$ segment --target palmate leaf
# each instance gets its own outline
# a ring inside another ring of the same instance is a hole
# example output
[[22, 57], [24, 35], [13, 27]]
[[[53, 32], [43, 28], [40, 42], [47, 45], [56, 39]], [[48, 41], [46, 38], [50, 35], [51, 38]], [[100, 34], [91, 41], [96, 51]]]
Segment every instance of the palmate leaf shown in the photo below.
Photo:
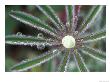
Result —
[[18, 64], [17, 64], [10, 69], [13, 71], [25, 71], [32, 68], [40, 65], [46, 62], [47, 61], [48, 61], [56, 56], [60, 55], [61, 53], [59, 50], [55, 49], [53, 50], [51, 50], [43, 54], [40, 55], [42, 56], [34, 57], [33, 59], [29, 59], [25, 60]]
[[90, 12], [86, 19], [82, 24], [80, 29], [79, 30], [81, 33], [80, 34], [84, 33], [90, 26], [94, 21], [97, 16], [100, 12], [102, 10], [103, 6], [98, 5], [94, 7], [93, 7]]
[[70, 55], [69, 51], [65, 51], [64, 57], [63, 58], [59, 66], [58, 71], [61, 72], [67, 71], [67, 67], [70, 59]]
[[53, 23], [57, 28], [57, 30], [62, 30], [60, 29], [65, 27], [64, 26], [60, 19], [59, 18], [55, 13], [55, 12], [51, 6], [47, 5], [42, 5], [44, 6], [37, 6], [37, 7], [41, 12], [42, 10], [42, 13], [48, 17]]
[[97, 32], [87, 35], [83, 37], [84, 43], [96, 41], [100, 40], [106, 37], [106, 32], [105, 27], [104, 29], [99, 31], [100, 32]]
[[[57, 29], [55, 29], [50, 26], [44, 22], [42, 21], [38, 18], [26, 13], [19, 11], [12, 11], [10, 12], [10, 16], [21, 22], [29, 25], [33, 27], [38, 29], [39, 30], [44, 31], [44, 32], [56, 37], [57, 38], [58, 36], [56, 35], [57, 33], [58, 32], [62, 30], [62, 28], [66, 28], [65, 27], [58, 17], [55, 13], [51, 6], [47, 6], [48, 5], [44, 6], [37, 6], [51, 21], [57, 28]], [[55, 47], [53, 46], [51, 46], [52, 49], [45, 53], [40, 56], [36, 57], [32, 59], [29, 59], [25, 60], [18, 64], [12, 67], [12, 70], [15, 71], [25, 71], [32, 68], [36, 66], [38, 66], [47, 61], [48, 61], [54, 57], [58, 55], [63, 51], [61, 51], [57, 49], [51, 50]], [[47, 45], [54, 45], [49, 43], [51, 42], [47, 42], [47, 40], [43, 38], [39, 38], [30, 36], [18, 35], [14, 35], [10, 36], [6, 36], [6, 43], [10, 44], [21, 45], [42, 45], [40, 44]], [[95, 6], [90, 13], [90, 14], [86, 20], [83, 23], [81, 27], [79, 32], [80, 34], [85, 32], [100, 12], [103, 7], [104, 6]], [[73, 28], [73, 29], [71, 31], [76, 30], [72, 27], [76, 27], [77, 25], [78, 15], [79, 9], [80, 11], [80, 6], [78, 6], [78, 11], [74, 10], [74, 7], [69, 5], [70, 6], [66, 6], [67, 20], [71, 28]], [[100, 51], [98, 51], [89, 47], [87, 47], [85, 46], [82, 51], [86, 54], [90, 54], [89, 55], [94, 58], [102, 61], [105, 62], [105, 55], [102, 54], [106, 54]], [[80, 71], [82, 72], [89, 71], [80, 53], [79, 54], [77, 50], [74, 50], [73, 54], [75, 62], [79, 70]], [[101, 39], [105, 37], [105, 31], [99, 31], [101, 32], [94, 33], [83, 37], [85, 43], [86, 42], [93, 41]], [[65, 51], [64, 56], [60, 65], [59, 70], [60, 71], [67, 71], [67, 67], [70, 59], [71, 52]], [[56, 41], [52, 40], [54, 41], [52, 42], [58, 42]], [[67, 29], [63, 29], [64, 31]], [[58, 48], [60, 47], [62, 46], [58, 46]], [[59, 43], [61, 42], [59, 41], [58, 41]], [[58, 31], [56, 30], [60, 30]], [[76, 7], [75, 8], [76, 10]], [[69, 32], [71, 33], [70, 31]]]
[[81, 51], [86, 54], [93, 58], [101, 61], [105, 63], [106, 61], [106, 54], [105, 56], [106, 53], [101, 51], [101, 50], [94, 49], [90, 47], [84, 46]]
[[5, 37], [5, 43], [13, 45], [31, 45], [29, 46], [38, 45], [45, 45], [43, 46], [48, 45], [52, 45], [51, 42], [50, 44], [48, 39], [40, 38], [32, 36], [20, 35], [9, 35]]
[[38, 29], [39, 30], [44, 31], [44, 32], [52, 35], [55, 36], [55, 32], [52, 28], [51, 26], [50, 28], [50, 26], [46, 24], [38, 18], [24, 12], [18, 11], [12, 11], [9, 13], [11, 17], [21, 22], [31, 26]]
[[89, 71], [82, 57], [77, 51], [76, 49], [73, 55], [74, 56], [74, 60], [80, 72], [88, 72]]

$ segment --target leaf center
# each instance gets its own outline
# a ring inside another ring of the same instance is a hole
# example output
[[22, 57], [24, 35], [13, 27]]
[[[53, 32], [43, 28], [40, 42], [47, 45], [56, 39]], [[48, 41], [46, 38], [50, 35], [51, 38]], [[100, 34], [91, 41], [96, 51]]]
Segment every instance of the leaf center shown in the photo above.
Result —
[[74, 48], [75, 46], [75, 38], [72, 36], [68, 35], [64, 37], [63, 36], [62, 43], [65, 48]]

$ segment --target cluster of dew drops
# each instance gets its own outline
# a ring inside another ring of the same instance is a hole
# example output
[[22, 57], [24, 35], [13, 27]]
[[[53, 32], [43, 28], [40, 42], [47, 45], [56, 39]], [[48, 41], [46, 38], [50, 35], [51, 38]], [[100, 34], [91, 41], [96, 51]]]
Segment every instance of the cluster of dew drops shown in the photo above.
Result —
[[[41, 43], [43, 44], [37, 44], [37, 49], [39, 50], [43, 50], [45, 48], [45, 44]], [[44, 39], [44, 35], [42, 33], [38, 33], [37, 37], [36, 38], [40, 39]], [[27, 37], [31, 37], [33, 36], [28, 36], [24, 35], [20, 32], [17, 32], [16, 36]], [[27, 45], [27, 43], [22, 43], [25, 45]], [[34, 44], [29, 45], [32, 47], [33, 45]], [[48, 40], [50, 40], [49, 38]], [[36, 43], [35, 44], [36, 46]]]

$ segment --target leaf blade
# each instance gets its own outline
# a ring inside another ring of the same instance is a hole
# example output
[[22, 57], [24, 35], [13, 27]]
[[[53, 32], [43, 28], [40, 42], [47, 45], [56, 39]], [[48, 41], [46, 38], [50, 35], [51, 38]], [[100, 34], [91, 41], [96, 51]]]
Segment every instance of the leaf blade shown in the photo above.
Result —
[[74, 16], [73, 11], [73, 6], [72, 5], [68, 5], [67, 7], [66, 5], [66, 20], [68, 23], [70, 28], [72, 25], [71, 25], [73, 22], [73, 14]]
[[100, 12], [102, 10], [103, 6], [98, 5], [94, 7], [91, 9], [91, 11], [86, 19], [82, 24], [80, 29], [78, 30], [82, 33], [81, 34], [85, 32], [90, 26]]
[[73, 54], [75, 62], [79, 70], [79, 71], [84, 72], [88, 72], [89, 71], [83, 59], [79, 53], [75, 50], [75, 53]]
[[[101, 50], [94, 49], [90, 47], [84, 46], [81, 51], [84, 53], [95, 59], [100, 60], [100, 61], [105, 63], [106, 61], [106, 53], [101, 51]], [[82, 50], [83, 50], [84, 51], [82, 51]]]
[[21, 22], [31, 26], [38, 29], [39, 30], [40, 30], [44, 32], [55, 36], [55, 32], [54, 31], [52, 28], [51, 26], [50, 28], [50, 26], [46, 24], [38, 18], [24, 12], [18, 11], [11, 11], [9, 14], [11, 17]]
[[[47, 5], [43, 6], [37, 6], [38, 9], [45, 15], [50, 19], [57, 28], [58, 31], [60, 29], [61, 30], [62, 27], [63, 28], [64, 26], [60, 19], [55, 13], [55, 12], [51, 6]], [[58, 28], [60, 27], [61, 27], [61, 28]]]
[[61, 72], [67, 71], [67, 66], [69, 62], [70, 58], [70, 54], [67, 50], [66, 53], [65, 53], [61, 62], [59, 66], [58, 71]]
[[37, 45], [50, 45], [52, 43], [47, 42], [48, 40], [49, 39], [39, 38], [33, 36], [19, 35], [9, 35], [5, 37], [5, 43], [15, 45], [32, 45], [30, 46]]
[[60, 55], [60, 54], [57, 50], [53, 52], [55, 53], [53, 54], [52, 55], [53, 51], [49, 51], [43, 54], [42, 55], [29, 60], [29, 59], [18, 64], [12, 67], [11, 70], [20, 71], [25, 71], [34, 67], [41, 65], [41, 64], [46, 62], [47, 61], [48, 61], [54, 57], [58, 55]]
[[84, 43], [97, 41], [105, 38], [106, 36], [106, 30], [104, 28], [103, 30], [90, 34], [83, 37]]

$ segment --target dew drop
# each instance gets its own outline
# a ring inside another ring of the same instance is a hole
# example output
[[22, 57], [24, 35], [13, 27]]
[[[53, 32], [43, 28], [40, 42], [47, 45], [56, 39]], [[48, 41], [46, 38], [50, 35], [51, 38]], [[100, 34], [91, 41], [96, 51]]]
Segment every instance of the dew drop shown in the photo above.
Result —
[[53, 50], [53, 54], [54, 54], [58, 51], [56, 50], [57, 49]]
[[23, 60], [22, 63], [28, 62], [27, 61], [27, 60]]
[[16, 36], [22, 36], [22, 33], [21, 32], [17, 32]]
[[83, 42], [83, 39], [81, 39], [81, 42]]
[[41, 50], [45, 48], [45, 45], [43, 44], [38, 44], [37, 47], [37, 49]]
[[37, 38], [44, 38], [44, 35], [41, 33], [40, 32], [37, 36]]
[[75, 31], [75, 34], [78, 34], [78, 31]]
[[54, 41], [50, 38], [45, 41], [49, 42], [53, 42]]
[[69, 22], [66, 22], [66, 26], [69, 27], [70, 27], [70, 26]]
[[76, 20], [78, 20], [78, 16], [75, 15], [74, 18], [74, 20], [78, 21]]

